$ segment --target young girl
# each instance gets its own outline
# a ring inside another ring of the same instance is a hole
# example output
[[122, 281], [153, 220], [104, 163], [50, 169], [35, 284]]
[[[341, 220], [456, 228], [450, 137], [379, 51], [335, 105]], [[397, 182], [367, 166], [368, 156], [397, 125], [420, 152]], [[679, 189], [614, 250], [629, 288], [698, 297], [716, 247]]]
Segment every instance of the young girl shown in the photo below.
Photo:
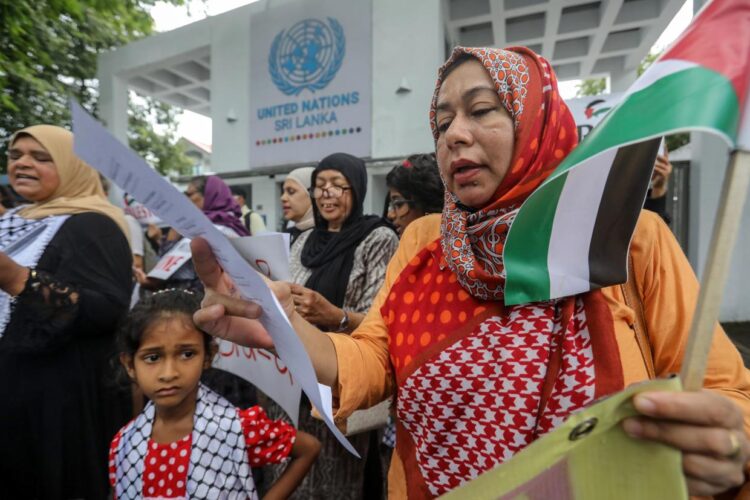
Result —
[[171, 289], [159, 292], [135, 307], [118, 333], [120, 360], [128, 375], [150, 400], [141, 414], [117, 433], [110, 447], [110, 482], [118, 499], [147, 498], [258, 498], [250, 469], [292, 458], [284, 473], [268, 491], [266, 499], [288, 497], [302, 480], [319, 452], [320, 444], [315, 438], [283, 422], [268, 419], [260, 406], [241, 411], [200, 383], [201, 372], [210, 365], [216, 347], [210, 336], [196, 328], [191, 317], [200, 304], [193, 292]]

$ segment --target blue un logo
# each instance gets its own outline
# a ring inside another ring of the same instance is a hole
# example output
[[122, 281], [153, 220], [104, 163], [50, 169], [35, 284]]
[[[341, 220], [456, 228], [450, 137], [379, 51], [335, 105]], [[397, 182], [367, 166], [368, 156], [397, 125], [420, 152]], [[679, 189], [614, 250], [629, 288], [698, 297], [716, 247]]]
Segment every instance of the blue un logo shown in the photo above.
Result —
[[342, 26], [335, 19], [328, 17], [326, 23], [317, 19], [306, 19], [297, 23], [289, 29], [280, 31], [274, 38], [269, 55], [269, 72], [274, 83], [285, 95], [297, 95], [306, 88], [312, 92], [325, 88], [335, 76], [341, 65], [345, 54], [345, 38]]

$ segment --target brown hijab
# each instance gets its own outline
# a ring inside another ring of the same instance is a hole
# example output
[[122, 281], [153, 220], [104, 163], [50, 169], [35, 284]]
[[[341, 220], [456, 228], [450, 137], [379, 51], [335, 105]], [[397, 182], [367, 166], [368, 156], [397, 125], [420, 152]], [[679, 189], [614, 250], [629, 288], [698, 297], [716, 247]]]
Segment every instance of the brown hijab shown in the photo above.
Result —
[[19, 130], [11, 138], [10, 143], [11, 147], [16, 139], [24, 135], [32, 137], [44, 147], [52, 157], [58, 172], [60, 183], [50, 198], [41, 202], [34, 203], [19, 210], [19, 215], [28, 219], [40, 219], [55, 215], [70, 215], [88, 212], [96, 212], [108, 216], [117, 224], [129, 239], [128, 227], [121, 209], [113, 205], [107, 200], [97, 172], [77, 156], [73, 150], [73, 133], [63, 128], [50, 125], [36, 125]]

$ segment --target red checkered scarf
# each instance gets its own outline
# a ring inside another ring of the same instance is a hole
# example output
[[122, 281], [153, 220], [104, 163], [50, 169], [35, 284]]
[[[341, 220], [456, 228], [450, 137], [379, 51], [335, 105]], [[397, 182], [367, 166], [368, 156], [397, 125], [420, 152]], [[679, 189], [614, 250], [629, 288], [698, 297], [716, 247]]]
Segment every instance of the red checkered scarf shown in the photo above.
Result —
[[572, 115], [558, 93], [556, 77], [547, 61], [523, 46], [506, 49], [456, 47], [447, 62], [438, 70], [438, 78], [430, 112], [430, 121], [434, 138], [438, 139], [436, 116], [437, 101], [444, 74], [457, 57], [467, 53], [480, 61], [490, 74], [502, 103], [513, 119], [515, 128], [514, 154], [508, 171], [489, 205], [474, 212], [469, 211], [459, 205], [456, 196], [446, 190], [441, 229], [443, 250], [449, 266], [463, 287], [473, 296], [487, 300], [503, 300], [505, 277], [502, 253], [506, 235], [521, 203], [551, 174], [561, 161], [577, 145], [577, 135]]

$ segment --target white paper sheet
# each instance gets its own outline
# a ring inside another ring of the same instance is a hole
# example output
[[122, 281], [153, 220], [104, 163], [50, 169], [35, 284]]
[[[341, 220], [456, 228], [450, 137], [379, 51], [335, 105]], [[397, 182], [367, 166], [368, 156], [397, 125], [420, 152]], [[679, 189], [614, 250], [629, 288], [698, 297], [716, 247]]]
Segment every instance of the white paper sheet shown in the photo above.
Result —
[[278, 357], [262, 349], [247, 348], [221, 339], [217, 339], [219, 348], [213, 366], [220, 369], [233, 373], [251, 382], [259, 389], [268, 395], [272, 395], [274, 400], [280, 405], [293, 421], [294, 425], [298, 426], [301, 389], [288, 368]]
[[318, 383], [318, 389], [321, 395], [321, 399], [323, 404], [327, 407], [332, 407], [332, 392], [331, 387]]
[[179, 269], [187, 262], [191, 259], [190, 238], [182, 238], [178, 243], [159, 260], [151, 271], [146, 276], [162, 280], [167, 280]]
[[260, 305], [263, 310], [261, 322], [274, 340], [276, 351], [316, 408], [321, 409], [323, 418], [331, 431], [348, 451], [358, 457], [357, 452], [333, 422], [331, 401], [325, 405], [313, 366], [304, 348], [275, 297], [259, 275], [245, 261], [229, 242], [195, 206], [181, 193], [164, 180], [134, 152], [120, 142], [75, 102], [71, 102], [71, 110], [75, 140], [75, 153], [148, 208], [182, 235], [190, 238], [201, 237], [207, 240], [223, 269], [232, 279], [243, 297]]
[[247, 236], [230, 240], [234, 247], [253, 268], [270, 279], [278, 281], [290, 281], [289, 262], [289, 233], [270, 232], [252, 236]]

